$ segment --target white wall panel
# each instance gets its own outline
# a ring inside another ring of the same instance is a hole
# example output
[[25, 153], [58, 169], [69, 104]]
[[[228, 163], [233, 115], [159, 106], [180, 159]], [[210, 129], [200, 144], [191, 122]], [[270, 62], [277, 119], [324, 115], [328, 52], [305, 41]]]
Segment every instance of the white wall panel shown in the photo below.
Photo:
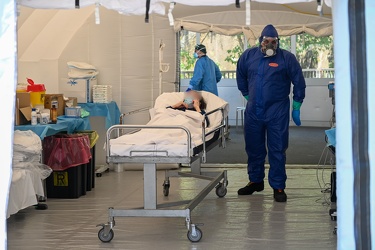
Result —
[[[329, 127], [333, 108], [327, 85], [333, 79], [318, 79], [306, 78], [306, 97], [301, 109], [301, 121], [303, 126]], [[223, 79], [218, 83], [219, 96], [228, 102], [230, 106], [229, 117], [229, 125], [235, 125], [236, 121], [236, 108], [242, 106], [243, 106], [243, 99], [237, 87], [236, 80], [234, 79]], [[181, 79], [181, 90], [184, 91], [188, 86], [190, 79]], [[294, 126], [293, 121], [289, 125]], [[240, 113], [238, 113], [238, 114], [240, 118]]]

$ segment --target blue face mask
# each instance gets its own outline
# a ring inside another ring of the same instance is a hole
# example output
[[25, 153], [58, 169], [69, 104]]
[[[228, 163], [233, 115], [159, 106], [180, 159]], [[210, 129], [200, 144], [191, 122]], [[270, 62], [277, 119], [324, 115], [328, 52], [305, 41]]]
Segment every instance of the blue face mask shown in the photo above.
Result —
[[194, 107], [193, 102], [193, 98], [192, 98], [188, 96], [186, 98], [185, 96], [184, 103], [188, 105], [188, 108], [193, 108]]
[[197, 53], [195, 52], [193, 55], [194, 58], [198, 58], [199, 57]]

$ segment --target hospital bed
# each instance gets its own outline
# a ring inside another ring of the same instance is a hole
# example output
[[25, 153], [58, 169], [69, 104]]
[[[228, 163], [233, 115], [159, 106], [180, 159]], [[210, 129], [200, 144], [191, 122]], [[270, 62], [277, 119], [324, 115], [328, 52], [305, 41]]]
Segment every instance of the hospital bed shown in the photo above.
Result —
[[[198, 242], [202, 236], [202, 230], [191, 220], [191, 212], [214, 188], [218, 197], [226, 196], [228, 183], [226, 170], [218, 172], [205, 172], [201, 170], [201, 163], [206, 161], [206, 153], [217, 145], [225, 147], [225, 141], [228, 136], [227, 116], [229, 107], [228, 103], [213, 94], [202, 91], [202, 95], [207, 103], [206, 113], [203, 118], [198, 112], [190, 111], [183, 112], [165, 108], [182, 100], [184, 93], [177, 92], [173, 93], [165, 93], [159, 96], [155, 102], [154, 108], [150, 110], [151, 121], [146, 125], [114, 125], [107, 130], [106, 139], [106, 157], [107, 163], [143, 163], [144, 199], [144, 208], [134, 209], [120, 209], [108, 208], [109, 218], [107, 223], [96, 225], [101, 227], [98, 233], [99, 239], [103, 242], [110, 242], [114, 236], [115, 217], [180, 217], [185, 218], [188, 239], [193, 242]], [[166, 170], [163, 186], [163, 196], [168, 196], [171, 185], [170, 177], [191, 177], [209, 181], [209, 182], [194, 199], [170, 203], [158, 204], [157, 199], [156, 165], [162, 163], [171, 163], [190, 166], [190, 170]], [[199, 127], [189, 124], [197, 115], [201, 118]], [[185, 124], [179, 122], [168, 125], [169, 121], [185, 121], [181, 115], [190, 116]], [[144, 133], [139, 139], [139, 145], [133, 143], [138, 133]], [[164, 125], [162, 115], [171, 116]], [[210, 125], [206, 127], [206, 116], [209, 120]], [[153, 143], [143, 142], [148, 140]]]

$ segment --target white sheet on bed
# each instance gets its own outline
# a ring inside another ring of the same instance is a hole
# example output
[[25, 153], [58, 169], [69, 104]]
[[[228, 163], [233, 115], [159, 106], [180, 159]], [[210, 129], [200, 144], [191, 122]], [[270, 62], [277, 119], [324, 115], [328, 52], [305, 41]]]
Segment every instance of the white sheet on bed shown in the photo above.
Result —
[[[131, 134], [124, 135], [118, 138], [110, 140], [110, 156], [188, 156], [187, 139], [187, 135], [182, 129], [143, 129], [138, 132]], [[195, 111], [182, 111], [170, 109], [166, 109], [167, 106], [172, 105], [183, 99], [184, 93], [178, 92], [172, 93], [165, 93], [159, 96], [156, 101], [151, 120], [146, 124], [155, 126], [164, 125], [181, 125], [185, 127], [190, 131], [192, 140], [192, 148], [202, 144], [202, 122], [204, 122], [204, 116]], [[227, 114], [228, 103], [213, 94], [206, 92], [202, 92], [203, 97], [207, 103], [207, 107], [206, 112], [222, 107], [226, 110], [225, 114]], [[205, 130], [207, 132], [220, 125], [222, 116], [220, 111], [216, 114], [209, 117], [210, 127]], [[206, 142], [213, 137], [213, 133], [206, 138]], [[138, 151], [149, 151], [147, 152], [140, 152]]]
[[[111, 155], [129, 156], [131, 150], [167, 150], [171, 154], [168, 156], [175, 155], [187, 155], [187, 135], [185, 131], [180, 129], [143, 129], [138, 132], [131, 134], [124, 135], [110, 141], [111, 147]], [[146, 124], [151, 126], [174, 125], [181, 125], [185, 127], [190, 131], [192, 140], [192, 147], [202, 144], [202, 123], [204, 120], [204, 116], [197, 112], [193, 111], [183, 111], [171, 109], [166, 109], [165, 107], [155, 110], [155, 116]], [[154, 152], [145, 155], [154, 155]]]

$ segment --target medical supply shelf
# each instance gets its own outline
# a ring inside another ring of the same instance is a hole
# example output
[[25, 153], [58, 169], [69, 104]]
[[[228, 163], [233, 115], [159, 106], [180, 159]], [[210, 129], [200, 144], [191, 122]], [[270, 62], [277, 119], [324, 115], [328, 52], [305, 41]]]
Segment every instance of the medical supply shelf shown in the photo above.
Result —
[[71, 134], [79, 130], [90, 130], [90, 123], [88, 118], [68, 118], [63, 116], [59, 116], [56, 124], [48, 124], [26, 125], [21, 125], [15, 126], [14, 130], [19, 130], [23, 131], [30, 130], [37, 134], [41, 139], [42, 140], [47, 136], [49, 136], [57, 134], [61, 132], [65, 132], [69, 134]]
[[[121, 114], [116, 102], [113, 101], [108, 103], [79, 103], [78, 105], [85, 110], [89, 112], [90, 122], [94, 125], [89, 129], [96, 130], [101, 138], [105, 138], [105, 134], [107, 129], [112, 126], [120, 123], [120, 116]], [[109, 167], [107, 164], [99, 165], [101, 167], [96, 168], [95, 164], [93, 164], [94, 170], [94, 174], [93, 178], [95, 179], [95, 176], [100, 177], [102, 176], [102, 173], [109, 171]], [[100, 153], [100, 151], [98, 155], [95, 154], [95, 147], [92, 148], [93, 154], [92, 162], [95, 161], [100, 164], [104, 163], [105, 159], [105, 155]], [[91, 117], [104, 117], [105, 121], [104, 122], [105, 129], [99, 126], [96, 122], [98, 118], [91, 119]], [[102, 145], [104, 144], [104, 139], [99, 139], [98, 143]], [[94, 186], [96, 184], [93, 182]]]
[[[116, 102], [113, 101], [109, 103], [79, 103], [78, 105], [82, 108], [90, 113], [90, 116], [101, 116], [106, 118], [105, 123], [106, 129], [110, 128], [112, 126], [120, 123], [119, 119], [121, 114]], [[90, 126], [89, 131], [91, 128]]]

